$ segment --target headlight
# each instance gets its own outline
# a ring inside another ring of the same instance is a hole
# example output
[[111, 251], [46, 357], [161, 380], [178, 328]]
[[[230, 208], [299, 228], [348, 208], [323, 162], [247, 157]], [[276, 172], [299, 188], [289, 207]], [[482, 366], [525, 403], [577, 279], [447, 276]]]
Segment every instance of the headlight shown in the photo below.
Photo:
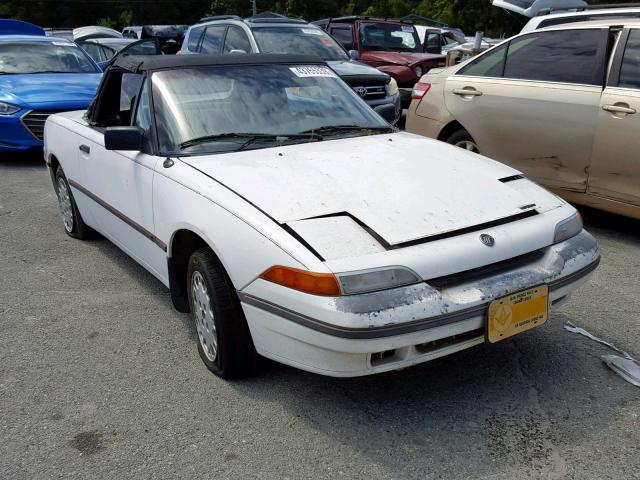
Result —
[[289, 288], [314, 295], [333, 296], [349, 295], [388, 289], [422, 282], [421, 278], [414, 272], [406, 267], [394, 266], [363, 270], [336, 274], [330, 273], [315, 273], [284, 266], [273, 266], [261, 274], [260, 278]]
[[337, 274], [343, 293], [346, 295], [370, 292], [398, 287], [418, 283], [423, 280], [416, 273], [406, 267], [398, 266], [387, 267], [342, 273]]
[[390, 80], [390, 81], [387, 85], [387, 92], [388, 96], [392, 96], [398, 93], [399, 89], [398, 90], [398, 85], [396, 81], [392, 76]]
[[413, 70], [415, 74], [418, 78], [422, 77], [423, 73], [424, 73], [422, 67], [418, 65], [417, 65], [413, 67]]
[[19, 111], [20, 109], [21, 108], [7, 103], [0, 102], [0, 115], [11, 115]]
[[583, 227], [583, 223], [580, 215], [577, 211], [576, 213], [567, 219], [560, 222], [556, 225], [554, 237], [554, 243], [558, 243], [566, 240], [576, 235], [582, 231]]

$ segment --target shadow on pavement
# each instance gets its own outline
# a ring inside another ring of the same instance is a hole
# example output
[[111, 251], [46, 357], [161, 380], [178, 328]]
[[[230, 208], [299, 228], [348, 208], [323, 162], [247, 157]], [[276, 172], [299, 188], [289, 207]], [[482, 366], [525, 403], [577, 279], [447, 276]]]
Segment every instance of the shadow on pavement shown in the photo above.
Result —
[[278, 404], [298, 418], [335, 442], [347, 444], [376, 463], [382, 463], [401, 478], [448, 478], [450, 472], [468, 470], [470, 477], [510, 472], [547, 478], [566, 473], [562, 452], [578, 446], [594, 432], [608, 437], [607, 431], [615, 421], [620, 405], [634, 398], [637, 392], [611, 374], [594, 356], [603, 352], [600, 347], [578, 339], [562, 329], [563, 315], [558, 313], [546, 327], [493, 346], [481, 346], [402, 371], [352, 379], [333, 379], [303, 372], [268, 361], [258, 378], [233, 384], [238, 391], [259, 401]]
[[16, 153], [0, 153], [0, 167], [37, 167], [46, 168], [42, 150], [29, 150], [31, 151]]

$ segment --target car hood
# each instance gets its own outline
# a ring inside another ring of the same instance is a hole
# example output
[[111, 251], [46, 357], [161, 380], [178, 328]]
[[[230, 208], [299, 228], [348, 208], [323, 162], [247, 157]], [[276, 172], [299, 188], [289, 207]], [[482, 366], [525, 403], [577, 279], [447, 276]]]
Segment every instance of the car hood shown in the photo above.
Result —
[[361, 55], [362, 61], [368, 61], [381, 62], [386, 64], [405, 65], [409, 66], [412, 65], [427, 61], [440, 60], [444, 60], [445, 56], [434, 54], [402, 52], [376, 51], [367, 51]]
[[388, 75], [373, 67], [354, 61], [327, 61], [328, 65], [341, 77], [356, 77], [360, 76], [375, 77], [380, 77], [380, 79], [389, 79], [389, 75]]
[[25, 107], [35, 108], [42, 107], [53, 109], [62, 108], [74, 109], [86, 107], [94, 97], [102, 76], [102, 73], [90, 74], [13, 74], [0, 75], [0, 101], [7, 101]]
[[217, 155], [186, 157], [182, 160], [229, 188], [281, 224], [327, 216], [350, 216], [389, 245], [397, 245], [520, 215], [535, 208], [535, 200], [499, 180], [519, 173], [514, 169], [448, 144], [406, 133], [397, 133], [344, 139]]

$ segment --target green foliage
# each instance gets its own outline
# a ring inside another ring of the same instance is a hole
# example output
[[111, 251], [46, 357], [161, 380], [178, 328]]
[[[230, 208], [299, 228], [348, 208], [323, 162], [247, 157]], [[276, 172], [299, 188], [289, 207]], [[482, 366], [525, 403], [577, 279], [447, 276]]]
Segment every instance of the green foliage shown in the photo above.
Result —
[[97, 25], [105, 27], [113, 28], [117, 27], [117, 22], [109, 17], [105, 17], [107, 18], [101, 18], [96, 22], [96, 26]]

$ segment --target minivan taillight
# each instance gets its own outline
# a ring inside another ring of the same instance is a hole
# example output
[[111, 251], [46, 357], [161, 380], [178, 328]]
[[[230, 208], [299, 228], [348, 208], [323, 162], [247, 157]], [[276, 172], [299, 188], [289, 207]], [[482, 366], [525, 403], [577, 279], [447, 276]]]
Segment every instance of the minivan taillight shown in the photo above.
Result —
[[414, 85], [412, 92], [412, 100], [422, 100], [426, 93], [430, 90], [431, 86], [431, 84], [425, 83], [418, 83]]

